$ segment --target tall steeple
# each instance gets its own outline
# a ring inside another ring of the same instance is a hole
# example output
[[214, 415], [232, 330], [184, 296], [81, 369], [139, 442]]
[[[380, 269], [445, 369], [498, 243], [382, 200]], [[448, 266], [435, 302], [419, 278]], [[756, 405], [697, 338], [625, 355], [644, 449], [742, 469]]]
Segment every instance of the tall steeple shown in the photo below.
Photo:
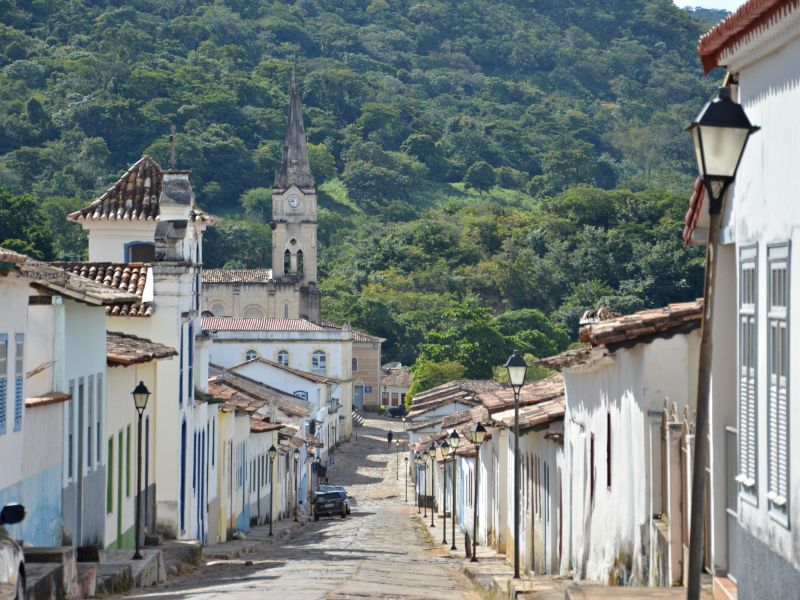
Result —
[[315, 182], [310, 167], [299, 94], [297, 88], [296, 80], [293, 76], [291, 86], [291, 98], [285, 139], [282, 151], [282, 156], [280, 168], [276, 173], [273, 188], [277, 190], [285, 190], [294, 185], [301, 189], [315, 189]]

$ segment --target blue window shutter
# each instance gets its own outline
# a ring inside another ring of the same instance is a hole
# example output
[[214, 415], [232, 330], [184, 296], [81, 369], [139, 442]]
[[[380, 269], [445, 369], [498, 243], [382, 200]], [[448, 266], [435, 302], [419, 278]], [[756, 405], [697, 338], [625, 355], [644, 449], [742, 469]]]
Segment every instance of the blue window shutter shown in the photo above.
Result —
[[0, 332], [0, 435], [6, 433], [7, 408], [8, 372], [9, 365], [8, 360], [8, 335]]
[[180, 337], [179, 360], [179, 405], [182, 405], [183, 401], [183, 351], [184, 345], [183, 326], [182, 322], [180, 326], [181, 330]]
[[15, 334], [15, 393], [14, 416], [14, 432], [20, 431], [22, 427], [23, 409], [24, 400], [23, 395], [24, 361], [24, 334]]
[[189, 345], [188, 354], [188, 394], [189, 402], [192, 403], [194, 399], [193, 365], [194, 361], [194, 332], [193, 323], [190, 322], [188, 329], [188, 341]]

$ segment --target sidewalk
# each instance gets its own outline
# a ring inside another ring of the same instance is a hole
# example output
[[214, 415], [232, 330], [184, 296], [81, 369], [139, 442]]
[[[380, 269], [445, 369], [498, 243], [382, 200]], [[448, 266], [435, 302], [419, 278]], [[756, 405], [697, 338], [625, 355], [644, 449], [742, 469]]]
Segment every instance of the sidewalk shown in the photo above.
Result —
[[308, 519], [298, 515], [298, 522], [294, 522], [293, 518], [285, 518], [272, 524], [273, 536], [269, 536], [269, 524], [252, 527], [245, 535], [245, 539], [232, 539], [222, 543], [209, 545], [202, 548], [202, 557], [207, 564], [211, 564], [215, 561], [234, 560], [255, 552], [265, 546], [284, 540], [307, 523]]

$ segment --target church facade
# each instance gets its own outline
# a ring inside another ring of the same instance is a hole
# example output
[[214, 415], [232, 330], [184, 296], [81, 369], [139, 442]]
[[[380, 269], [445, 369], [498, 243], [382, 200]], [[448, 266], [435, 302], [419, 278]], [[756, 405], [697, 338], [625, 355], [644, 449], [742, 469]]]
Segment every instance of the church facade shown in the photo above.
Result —
[[317, 285], [317, 191], [309, 160], [301, 107], [296, 83], [293, 79], [288, 120], [280, 167], [276, 173], [272, 189], [272, 269], [208, 269], [203, 272], [205, 306], [217, 317], [306, 319], [315, 322], [320, 322], [320, 295]]

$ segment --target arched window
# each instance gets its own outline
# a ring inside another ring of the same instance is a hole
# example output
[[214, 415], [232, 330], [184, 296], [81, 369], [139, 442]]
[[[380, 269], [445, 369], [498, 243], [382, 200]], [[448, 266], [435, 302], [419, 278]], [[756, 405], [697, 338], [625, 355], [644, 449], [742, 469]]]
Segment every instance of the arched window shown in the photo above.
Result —
[[291, 264], [291, 254], [290, 252], [287, 248], [284, 253], [284, 275], [288, 275], [290, 274]]
[[277, 355], [277, 361], [280, 365], [289, 367], [289, 353], [285, 350], [280, 350]]
[[251, 349], [246, 352], [245, 356], [245, 360], [250, 361], [254, 359], [257, 358], [258, 354], [255, 350]]
[[326, 366], [327, 358], [325, 352], [318, 350], [312, 353], [312, 374], [323, 375], [326, 373]]
[[358, 361], [357, 357], [352, 357], [352, 372], [354, 372], [358, 371]]
[[307, 401], [308, 399], [308, 393], [305, 391], [297, 391], [293, 392], [293, 395], [297, 397]]
[[150, 242], [132, 242], [125, 245], [126, 262], [153, 262], [155, 259], [155, 250], [154, 243]]
[[243, 316], [245, 318], [264, 318], [265, 315], [263, 310], [257, 306], [250, 306], [245, 309]]
[[219, 317], [224, 316], [225, 312], [224, 305], [220, 302], [215, 302], [210, 305], [209, 309], [215, 317]]
[[297, 253], [297, 273], [299, 278], [303, 278], [303, 254], [302, 250], [298, 250]]
[[290, 304], [286, 303], [284, 305], [284, 318], [288, 319], [289, 317], [289, 305]]

